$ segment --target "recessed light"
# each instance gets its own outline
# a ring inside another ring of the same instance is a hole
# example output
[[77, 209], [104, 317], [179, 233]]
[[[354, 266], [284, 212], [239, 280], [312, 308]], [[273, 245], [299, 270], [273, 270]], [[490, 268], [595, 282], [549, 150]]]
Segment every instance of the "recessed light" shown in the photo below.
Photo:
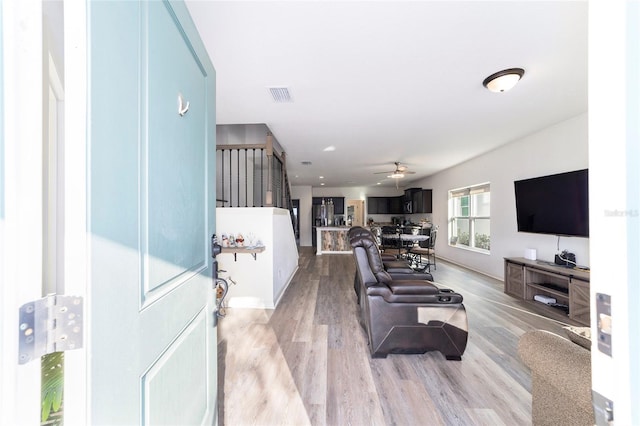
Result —
[[319, 179], [324, 179], [324, 176], [319, 176]]
[[326, 184], [324, 183], [319, 184], [322, 186], [323, 186]]
[[377, 185], [381, 185], [381, 182], [377, 182]]
[[333, 146], [329, 146], [323, 149], [325, 150], [322, 151], [328, 152], [335, 151], [336, 149], [336, 147], [332, 145]]

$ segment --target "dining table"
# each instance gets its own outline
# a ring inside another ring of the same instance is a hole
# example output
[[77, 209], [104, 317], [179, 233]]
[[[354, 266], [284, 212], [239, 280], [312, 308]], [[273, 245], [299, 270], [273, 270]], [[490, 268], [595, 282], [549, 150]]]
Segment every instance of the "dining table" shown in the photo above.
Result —
[[400, 258], [403, 247], [404, 242], [411, 242], [413, 246], [413, 244], [428, 240], [429, 236], [428, 235], [416, 234], [386, 233], [382, 235], [382, 239], [398, 240], [398, 248], [397, 246], [398, 252], [397, 257]]

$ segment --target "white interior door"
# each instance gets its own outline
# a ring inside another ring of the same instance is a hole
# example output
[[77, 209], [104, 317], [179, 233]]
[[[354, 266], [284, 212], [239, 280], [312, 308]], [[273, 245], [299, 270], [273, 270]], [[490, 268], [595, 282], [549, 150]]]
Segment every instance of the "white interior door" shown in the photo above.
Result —
[[[640, 425], [640, 370], [638, 360], [640, 356], [640, 312], [637, 305], [640, 300], [640, 269], [637, 264], [640, 254], [640, 173], [638, 166], [640, 155], [638, 140], [640, 121], [638, 70], [640, 66], [640, 3], [633, 1], [613, 2], [599, 0], [589, 2], [589, 148], [590, 202], [591, 320], [592, 336], [596, 336], [591, 352], [592, 368], [592, 387], [596, 404], [597, 425], [606, 424], [605, 398], [613, 403], [613, 418], [616, 425]], [[599, 334], [598, 325], [607, 323], [606, 318], [599, 317], [596, 302], [598, 293], [610, 296], [611, 329]], [[606, 348], [610, 342], [611, 354], [601, 351], [600, 340]], [[618, 69], [617, 78], [611, 78], [611, 69]]]
[[180, 2], [92, 2], [88, 4], [89, 34], [89, 73], [87, 83], [89, 105], [88, 152], [88, 287], [86, 295], [87, 346], [87, 404], [86, 421], [91, 424], [211, 424], [216, 415], [217, 362], [215, 325], [213, 315], [214, 299], [209, 241], [215, 225], [215, 178], [215, 76], [213, 68], [185, 6]]

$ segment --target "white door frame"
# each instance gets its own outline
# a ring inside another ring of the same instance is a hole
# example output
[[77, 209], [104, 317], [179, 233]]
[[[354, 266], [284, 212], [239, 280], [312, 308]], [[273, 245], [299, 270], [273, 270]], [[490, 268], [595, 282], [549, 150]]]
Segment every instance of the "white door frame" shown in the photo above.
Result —
[[1, 330], [1, 360], [0, 371], [2, 378], [0, 397], [3, 403], [0, 418], [0, 424], [38, 424], [40, 417], [40, 362], [34, 361], [18, 366], [18, 310], [21, 305], [41, 297], [42, 287], [42, 211], [43, 207], [42, 192], [43, 185], [42, 172], [42, 100], [42, 4], [40, 0], [2, 2], [3, 83], [4, 159], [5, 213], [0, 226], [0, 248], [2, 271], [0, 278]]
[[[43, 86], [43, 13], [41, 0], [2, 1], [2, 49], [3, 85], [4, 197], [5, 213], [0, 222], [0, 342], [1, 364], [0, 400], [4, 401], [0, 415], [0, 424], [40, 424], [40, 362], [35, 361], [18, 366], [18, 309], [22, 304], [40, 298], [42, 293], [43, 203]], [[64, 189], [65, 195], [64, 264], [66, 293], [86, 297], [88, 251], [86, 234], [87, 212], [87, 151], [87, 40], [86, 3], [82, 1], [68, 1], [64, 3], [65, 27], [65, 113]], [[87, 424], [86, 350], [82, 349], [66, 352], [66, 363], [73, 366], [65, 371], [65, 423], [70, 424]]]
[[[84, 1], [64, 1], [65, 95], [65, 144], [64, 161], [65, 189], [64, 205], [65, 217], [64, 248], [65, 294], [84, 297], [85, 303], [84, 324], [90, 324], [91, 313], [86, 310], [88, 294], [89, 262], [90, 257], [87, 230], [88, 217], [87, 180], [88, 137], [89, 133], [88, 123], [88, 33], [87, 18], [89, 5]], [[89, 424], [90, 411], [88, 393], [90, 389], [87, 373], [88, 358], [86, 349], [90, 344], [90, 336], [85, 326], [83, 349], [65, 352], [65, 367], [64, 410], [64, 420], [66, 424]]]

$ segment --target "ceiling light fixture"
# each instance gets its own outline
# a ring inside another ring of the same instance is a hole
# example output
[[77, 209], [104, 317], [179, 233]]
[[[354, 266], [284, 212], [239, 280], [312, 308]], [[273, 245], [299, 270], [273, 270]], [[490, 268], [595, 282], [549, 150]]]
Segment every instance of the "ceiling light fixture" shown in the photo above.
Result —
[[325, 148], [322, 150], [326, 152], [331, 152], [336, 150], [336, 147], [334, 146], [329, 146]]
[[393, 174], [386, 176], [389, 178], [399, 179], [400, 178], [404, 178], [404, 173], [396, 172], [393, 173]]
[[483, 85], [489, 90], [496, 93], [506, 92], [515, 86], [525, 73], [524, 69], [520, 68], [512, 68], [504, 70], [492, 74], [483, 81]]

